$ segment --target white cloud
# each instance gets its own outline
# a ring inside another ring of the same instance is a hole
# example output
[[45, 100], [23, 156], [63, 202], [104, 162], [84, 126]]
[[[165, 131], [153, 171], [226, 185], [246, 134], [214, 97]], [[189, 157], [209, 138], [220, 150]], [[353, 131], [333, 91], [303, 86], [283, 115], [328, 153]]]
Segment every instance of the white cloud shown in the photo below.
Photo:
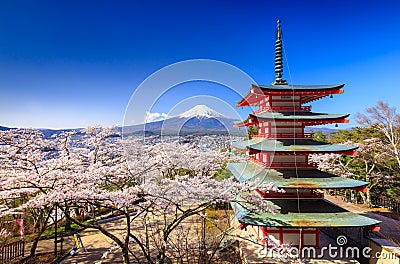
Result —
[[156, 122], [156, 121], [165, 120], [168, 116], [167, 114], [163, 113], [156, 113], [158, 112], [153, 113], [146, 111], [145, 123]]

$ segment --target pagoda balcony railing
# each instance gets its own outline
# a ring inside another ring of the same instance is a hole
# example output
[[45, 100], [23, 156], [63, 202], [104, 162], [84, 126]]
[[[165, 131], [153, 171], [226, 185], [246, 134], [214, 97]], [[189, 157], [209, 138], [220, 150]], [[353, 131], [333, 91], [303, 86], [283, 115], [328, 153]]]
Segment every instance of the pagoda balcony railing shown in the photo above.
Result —
[[300, 111], [307, 112], [311, 111], [311, 106], [277, 106], [273, 107], [269, 106], [265, 106], [263, 107], [262, 107], [258, 110], [254, 112], [254, 114], [263, 113], [261, 112], [270, 111], [276, 112], [283, 111]]
[[264, 135], [258, 134], [254, 134], [250, 136], [253, 138], [266, 138], [266, 136]]
[[263, 198], [275, 198], [284, 199], [303, 198], [317, 198], [319, 199], [324, 198], [324, 193], [313, 189], [311, 189], [307, 191], [303, 191], [299, 193], [295, 192], [287, 192], [283, 193], [277, 192], [264, 192], [260, 190], [256, 190], [257, 193]]
[[314, 169], [318, 167], [318, 164], [313, 162], [303, 163], [283, 162], [273, 162], [270, 164], [265, 163], [255, 159], [256, 158], [250, 157], [249, 160], [250, 161], [258, 165], [263, 167], [276, 168], [297, 168], [310, 169]]
[[257, 160], [254, 158], [250, 157], [249, 160], [250, 161], [258, 165], [263, 167], [267, 167], [267, 164], [258, 160]]
[[316, 163], [311, 162], [309, 163], [302, 163], [284, 162], [273, 162], [268, 166], [271, 168], [299, 168], [310, 169], [314, 169], [318, 167], [318, 164]]
[[274, 134], [268, 134], [270, 135], [261, 134], [251, 135], [252, 138], [289, 138], [311, 138], [313, 137], [313, 133], [304, 133], [300, 134], [286, 133], [276, 133]]

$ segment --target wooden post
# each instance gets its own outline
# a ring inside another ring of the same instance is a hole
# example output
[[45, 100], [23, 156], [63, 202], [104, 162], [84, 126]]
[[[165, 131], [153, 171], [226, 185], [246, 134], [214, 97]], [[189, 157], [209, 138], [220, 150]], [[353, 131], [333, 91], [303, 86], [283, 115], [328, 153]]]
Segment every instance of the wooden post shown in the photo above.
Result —
[[54, 223], [55, 227], [55, 231], [54, 236], [55, 234], [54, 243], [54, 254], [56, 258], [57, 256], [57, 203], [55, 206], [55, 219]]
[[82, 208], [81, 211], [81, 222], [84, 222], [85, 218], [84, 208]]

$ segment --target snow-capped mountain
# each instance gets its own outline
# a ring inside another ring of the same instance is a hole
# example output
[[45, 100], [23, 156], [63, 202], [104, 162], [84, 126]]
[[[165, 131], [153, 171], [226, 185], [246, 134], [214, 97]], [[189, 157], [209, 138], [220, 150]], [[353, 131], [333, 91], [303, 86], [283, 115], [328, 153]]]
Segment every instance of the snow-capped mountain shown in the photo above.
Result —
[[242, 133], [242, 131], [239, 132], [238, 129], [233, 127], [233, 123], [238, 120], [227, 117], [205, 105], [196, 105], [196, 106], [176, 116], [170, 117], [164, 120], [126, 127], [124, 129], [124, 133], [140, 133], [145, 132], [149, 134], [170, 134], [174, 135], [191, 134], [207, 134]]
[[185, 112], [178, 115], [177, 117], [182, 118], [200, 117], [205, 118], [228, 118], [205, 105], [196, 105], [196, 106]]

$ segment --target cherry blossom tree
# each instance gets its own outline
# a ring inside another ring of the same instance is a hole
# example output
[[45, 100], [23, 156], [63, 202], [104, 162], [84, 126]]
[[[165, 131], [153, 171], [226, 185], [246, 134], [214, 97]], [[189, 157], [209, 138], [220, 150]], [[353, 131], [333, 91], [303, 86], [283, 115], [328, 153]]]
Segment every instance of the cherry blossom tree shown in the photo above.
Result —
[[[94, 126], [79, 132], [63, 133], [47, 140], [38, 130], [11, 130], [0, 133], [0, 158], [2, 162], [0, 176], [4, 184], [0, 190], [0, 198], [3, 202], [11, 197], [26, 197], [22, 203], [9, 211], [17, 209], [25, 212], [35, 210], [45, 210], [48, 214], [41, 214], [42, 230], [49, 224], [49, 218], [56, 208], [61, 209], [66, 219], [81, 226], [94, 228], [113, 240], [122, 251], [123, 263], [129, 263], [132, 256], [138, 263], [144, 260], [149, 263], [166, 261], [171, 235], [185, 220], [195, 215], [201, 216], [205, 209], [219, 202], [233, 201], [238, 193], [256, 189], [277, 190], [272, 184], [242, 183], [235, 182], [232, 178], [219, 181], [214, 178], [214, 174], [229, 158], [229, 152], [218, 149], [209, 149], [201, 150], [195, 146], [177, 142], [149, 143], [140, 138], [129, 138], [123, 141], [115, 127], [105, 128]], [[112, 210], [123, 217], [125, 221], [125, 233], [117, 235], [98, 222], [98, 217], [94, 210], [88, 215], [89, 221], [82, 223], [76, 217], [77, 211], [91, 204], [101, 208]], [[150, 227], [158, 229], [157, 236], [149, 236]], [[259, 210], [268, 210], [265, 204], [260, 203]], [[138, 224], [145, 229], [137, 233]], [[139, 250], [140, 257], [135, 250]]]
[[387, 146], [381, 142], [378, 138], [364, 139], [361, 143], [346, 142], [346, 144], [359, 146], [357, 150], [358, 154], [356, 157], [347, 157], [336, 154], [312, 155], [311, 156], [312, 161], [317, 163], [320, 170], [329, 172], [343, 177], [363, 180], [369, 183], [367, 187], [368, 187], [365, 193], [359, 192], [365, 205], [371, 206], [371, 195], [375, 188], [382, 184], [382, 183], [390, 177], [384, 173], [382, 169], [384, 163], [387, 156]]
[[390, 107], [388, 103], [385, 103], [381, 101], [377, 101], [379, 102], [374, 106], [366, 109], [366, 114], [357, 113], [358, 121], [361, 125], [372, 127], [380, 131], [384, 134], [384, 139], [388, 146], [388, 150], [392, 153], [397, 162], [397, 168], [400, 173], [400, 114], [396, 112], [396, 107]]
[[[9, 208], [8, 212], [3, 212], [12, 215], [15, 211], [15, 207], [21, 203], [27, 202], [39, 193], [48, 193], [50, 187], [55, 181], [54, 176], [56, 172], [63, 165], [56, 159], [54, 159], [54, 149], [56, 145], [54, 142], [44, 139], [44, 135], [37, 130], [29, 129], [15, 129], [17, 130], [2, 131], [0, 138], [0, 177], [2, 184], [0, 188], [0, 198], [2, 205]], [[32, 244], [31, 251], [31, 255], [35, 254], [36, 247], [40, 237], [49, 225], [48, 222], [53, 206], [51, 205], [44, 205], [40, 207], [27, 208], [25, 214], [33, 223], [34, 229], [37, 235]]]

